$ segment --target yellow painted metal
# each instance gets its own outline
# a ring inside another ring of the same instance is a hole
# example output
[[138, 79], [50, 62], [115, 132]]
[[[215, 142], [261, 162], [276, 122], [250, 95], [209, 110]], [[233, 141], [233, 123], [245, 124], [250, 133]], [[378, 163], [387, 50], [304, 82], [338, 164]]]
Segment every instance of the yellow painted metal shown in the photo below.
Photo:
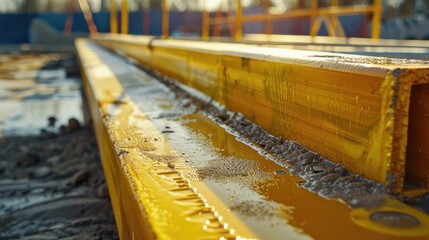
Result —
[[168, 38], [169, 34], [169, 8], [167, 0], [162, 0], [162, 36], [164, 38]]
[[[102, 160], [119, 234], [121, 239], [222, 239], [235, 239], [240, 236], [250, 239], [256, 238], [253, 232], [246, 226], [233, 214], [228, 211], [223, 202], [216, 197], [207, 186], [201, 183], [194, 186], [176, 170], [146, 155], [143, 151], [149, 151], [153, 154], [178, 158], [181, 156], [167, 143], [161, 143], [159, 147], [142, 139], [151, 138], [162, 135], [159, 131], [125, 94], [118, 78], [133, 78], [132, 74], [123, 69], [114, 70], [114, 66], [103, 63], [106, 59], [85, 40], [77, 40], [76, 45], [84, 80], [84, 88], [90, 104], [91, 114], [95, 127]], [[141, 139], [136, 137], [137, 132]]]
[[375, 40], [379, 39], [380, 37], [381, 20], [382, 16], [382, 0], [375, 0], [374, 3], [374, 8], [372, 22], [372, 39]]
[[[351, 217], [354, 222], [360, 226], [369, 229], [382, 233], [391, 234], [402, 237], [416, 237], [426, 235], [428, 231], [429, 221], [426, 214], [418, 210], [411, 208], [406, 208], [394, 200], [387, 200], [383, 207], [375, 209], [365, 209], [361, 208], [353, 210], [351, 214]], [[412, 232], [404, 235], [400, 227], [390, 227], [384, 226], [378, 223], [370, 220], [372, 215], [377, 212], [381, 212], [405, 214], [408, 216], [412, 216], [419, 220], [422, 224], [419, 226], [415, 226]]]
[[320, 19], [319, 21], [317, 17], [318, 5], [318, 0], [311, 0], [311, 9], [310, 30], [310, 36], [314, 37], [316, 36], [321, 24]]
[[243, 16], [242, 9], [241, 0], [236, 0], [235, 18], [235, 39], [236, 41], [240, 41], [242, 37], [243, 33], [242, 32], [242, 28]]
[[[331, 52], [372, 56], [390, 57], [397, 58], [407, 58], [414, 59], [429, 60], [429, 42], [421, 40], [406, 40], [380, 39], [376, 42], [369, 38], [346, 38], [322, 36], [310, 37], [312, 36], [294, 35], [260, 34], [247, 34], [242, 37], [241, 43], [252, 44], [263, 46], [277, 47], [290, 49]], [[213, 37], [209, 40], [220, 42], [226, 42], [230, 43], [232, 39], [220, 37]]]
[[[344, 31], [337, 16], [348, 15], [373, 13], [373, 24], [372, 33], [374, 40], [379, 38], [382, 7], [381, 0], [377, 0], [374, 5], [366, 6], [363, 5], [358, 7], [354, 6], [340, 6], [338, 1], [332, 1], [331, 7], [319, 8], [317, 0], [311, 0], [311, 9], [298, 9], [285, 12], [281, 14], [258, 14], [242, 16], [242, 14], [236, 14], [236, 16], [223, 18], [224, 19], [208, 19], [209, 24], [217, 25], [229, 23], [229, 24], [234, 23], [237, 25], [241, 25], [248, 22], [265, 22], [268, 35], [273, 30], [271, 25], [273, 20], [280, 19], [310, 17], [310, 34], [308, 35], [315, 37], [322, 23], [325, 22], [329, 31], [330, 36], [345, 37]], [[241, 1], [236, 0], [236, 7], [241, 9]], [[205, 23], [203, 18], [203, 30]]]
[[334, 30], [335, 37], [342, 37], [342, 38], [346, 37], [345, 34], [344, 30], [337, 16], [332, 15], [330, 16], [329, 17], [329, 22]]
[[[108, 47], [115, 48], [147, 65], [196, 89], [203, 92], [232, 111], [239, 111], [273, 134], [294, 140], [330, 159], [345, 166], [351, 171], [388, 186], [392, 192], [415, 196], [428, 191], [426, 182], [408, 189], [409, 182], [403, 182], [407, 175], [415, 173], [406, 170], [407, 163], [417, 161], [417, 165], [422, 164], [422, 159], [406, 159], [407, 139], [411, 90], [416, 85], [429, 84], [429, 68], [426, 63], [416, 61], [311, 52], [223, 43], [206, 43], [182, 40], [152, 40], [150, 48], [139, 37], [123, 39], [111, 36], [97, 39]], [[142, 51], [137, 51], [129, 45], [139, 45]]]
[[113, 33], [118, 33], [118, 26], [117, 13], [117, 9], [116, 0], [110, 0], [110, 32]]
[[[184, 160], [183, 149], [179, 148], [160, 132], [151, 119], [137, 105], [141, 104], [128, 94], [133, 91], [144, 101], [145, 92], [135, 91], [142, 86], [147, 86], [150, 93], [154, 87], [139, 78], [141, 74], [128, 67], [124, 60], [112, 60], [112, 54], [87, 40], [78, 40], [76, 46], [84, 81], [84, 88], [91, 107], [91, 111], [113, 208], [121, 239], [307, 239], [311, 237], [318, 239], [402, 239], [406, 237], [414, 239], [426, 239], [429, 235], [429, 217], [391, 198], [385, 203], [370, 209], [361, 208], [352, 209], [337, 200], [327, 200], [296, 185], [300, 178], [286, 175], [272, 176], [272, 172], [280, 168], [277, 164], [264, 158], [249, 147], [199, 113], [190, 114], [185, 121], [197, 134], [207, 136], [206, 144], [211, 146], [225, 156], [233, 156], [235, 160], [250, 162], [259, 166], [250, 179], [258, 180], [251, 185], [263, 196], [255, 200], [263, 205], [252, 205], [255, 199], [248, 198], [237, 207], [247, 209], [244, 213], [230, 207], [235, 198], [248, 194], [246, 187], [237, 184], [242, 181], [243, 177], [235, 177], [231, 185], [217, 185], [212, 181], [193, 179], [190, 174], [194, 171], [192, 164]], [[141, 56], [140, 61], [154, 60], [159, 61], [160, 46], [149, 47], [150, 42], [163, 42], [169, 40], [157, 40], [147, 37], [140, 37], [138, 42], [133, 36], [123, 36], [99, 39], [103, 44], [130, 56]], [[381, 211], [390, 211], [408, 214], [419, 221], [420, 225], [410, 228], [401, 228], [382, 226], [371, 221], [371, 215]], [[220, 61], [221, 57], [205, 53], [201, 58], [202, 52], [195, 52], [188, 56], [197, 56], [208, 64]], [[200, 76], [194, 65], [198, 61], [192, 57], [192, 75], [208, 84], [208, 79], [204, 78], [207, 65], [201, 65], [203, 71]], [[280, 211], [274, 211], [272, 206], [265, 208], [266, 204], [273, 203], [280, 204]], [[176, 159], [180, 164], [164, 163], [169, 159]], [[193, 141], [183, 140], [183, 147], [192, 143]], [[210, 159], [219, 167], [220, 159]], [[199, 88], [198, 83], [191, 81], [187, 83]], [[320, 221], [321, 217], [328, 217], [330, 221]], [[248, 221], [256, 214], [256, 222]], [[186, 67], [177, 62], [175, 67]], [[265, 223], [266, 228], [260, 229], [261, 223]], [[169, 60], [168, 54], [160, 57]], [[291, 230], [290, 226], [296, 227], [295, 233]], [[279, 229], [287, 231], [279, 235]], [[211, 70], [222, 66], [214, 65]], [[198, 159], [197, 163], [201, 163], [204, 159]], [[147, 139], [158, 139], [151, 142]], [[162, 96], [158, 96], [163, 104]], [[233, 61], [233, 56], [227, 62]], [[271, 222], [272, 217], [277, 221]], [[217, 46], [221, 50], [222, 44]]]
[[203, 40], [208, 40], [209, 36], [209, 30], [210, 24], [209, 26], [210, 17], [209, 13], [206, 8], [206, 1], [208, 0], [203, 0], [203, 18], [202, 37]]
[[[321, 45], [344, 46], [352, 46], [369, 47], [367, 48], [376, 47], [383, 47], [404, 48], [408, 48], [411, 54], [414, 48], [422, 49], [424, 48], [429, 49], [429, 42], [425, 40], [409, 40], [387, 39], [379, 39], [376, 43], [372, 39], [364, 38], [347, 38], [337, 37], [319, 36], [315, 37], [305, 36], [292, 35], [260, 34], [247, 34], [243, 37], [242, 42], [248, 43], [259, 44], [266, 44], [275, 45], [282, 44], [305, 45], [310, 45], [314, 46]], [[214, 39], [221, 42], [223, 39]], [[388, 52], [391, 50], [388, 49], [383, 52]]]
[[[322, 27], [322, 23], [325, 23], [326, 27], [327, 27], [329, 36], [334, 37], [345, 37], [345, 34], [341, 24], [337, 16], [333, 14], [326, 16], [317, 16], [319, 15], [318, 10], [318, 1], [316, 0], [312, 0], [311, 5], [311, 18], [310, 35], [313, 37], [317, 36], [318, 30], [319, 32], [321, 25]], [[331, 9], [337, 10], [337, 12], [339, 8], [339, 4], [337, 0], [331, 2]]]
[[122, 0], [121, 7], [121, 33], [124, 34], [128, 34], [129, 21], [128, 6], [128, 0]]
[[[308, 17], [312, 15], [312, 9], [298, 9], [278, 15], [261, 15], [257, 14], [253, 15], [247, 15], [243, 16], [243, 23], [252, 22], [265, 22], [275, 20], [291, 18], [297, 18]], [[363, 6], [358, 8], [351, 6], [343, 6], [345, 7], [331, 8], [333, 7], [321, 8], [317, 8], [317, 16], [324, 16], [337, 15], [335, 16], [351, 15], [369, 13], [373, 12], [374, 6]], [[235, 17], [226, 17], [228, 18], [216, 19], [211, 19], [209, 24], [216, 24], [235, 23]]]

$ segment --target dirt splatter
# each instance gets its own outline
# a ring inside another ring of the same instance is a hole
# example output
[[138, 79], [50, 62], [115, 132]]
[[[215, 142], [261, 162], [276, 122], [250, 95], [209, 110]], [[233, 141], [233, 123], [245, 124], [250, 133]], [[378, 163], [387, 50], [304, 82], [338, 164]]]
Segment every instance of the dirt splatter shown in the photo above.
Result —
[[[317, 153], [311, 151], [294, 141], [286, 140], [276, 136], [271, 135], [259, 126], [247, 119], [240, 113], [228, 111], [208, 97], [193, 91], [173, 79], [168, 78], [158, 73], [151, 72], [146, 70], [146, 71], [168, 87], [175, 95], [178, 100], [177, 103], [184, 111], [191, 112], [202, 112], [215, 122], [227, 129], [230, 132], [237, 136], [237, 139], [250, 145], [255, 147], [257, 151], [261, 152], [269, 158], [281, 166], [292, 175], [301, 177], [305, 180], [299, 183], [300, 186], [329, 199], [339, 199], [345, 202], [352, 207], [375, 207], [383, 202], [389, 194], [386, 188], [378, 183], [349, 172], [342, 166], [332, 162]], [[225, 166], [232, 164], [238, 164], [231, 161], [227, 163], [220, 160], [214, 165], [200, 171], [198, 174], [204, 177], [213, 177], [217, 174], [224, 176], [229, 174], [238, 177], [240, 173], [239, 169], [235, 172], [228, 172]], [[369, 198], [378, 200], [375, 201], [367, 201]], [[224, 169], [220, 172], [218, 169]]]
[[250, 200], [246, 200], [237, 203], [230, 208], [231, 210], [240, 212], [242, 214], [249, 217], [254, 217], [260, 220], [267, 220], [272, 219], [276, 217], [280, 219], [285, 219], [285, 216], [290, 210], [280, 205], [276, 206], [267, 204], [267, 202], [265, 201]]
[[210, 163], [203, 167], [197, 169], [196, 172], [197, 176], [201, 179], [209, 179], [219, 181], [230, 181], [234, 178], [234, 182], [240, 182], [251, 185], [255, 184], [259, 182], [263, 182], [272, 178], [270, 174], [260, 171], [258, 163], [248, 160], [238, 158], [234, 157], [228, 157], [226, 158], [213, 159]]

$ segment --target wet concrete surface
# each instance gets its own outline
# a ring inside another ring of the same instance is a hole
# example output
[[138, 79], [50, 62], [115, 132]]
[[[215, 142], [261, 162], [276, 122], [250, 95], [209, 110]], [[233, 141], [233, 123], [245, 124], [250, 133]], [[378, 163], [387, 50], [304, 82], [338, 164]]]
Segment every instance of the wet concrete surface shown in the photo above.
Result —
[[95, 139], [92, 129], [82, 124], [83, 117], [80, 88], [81, 82], [74, 56], [70, 54], [45, 54], [39, 53], [23, 55], [0, 55], [0, 108], [2, 112], [0, 116], [0, 239], [118, 239], [118, 235]]

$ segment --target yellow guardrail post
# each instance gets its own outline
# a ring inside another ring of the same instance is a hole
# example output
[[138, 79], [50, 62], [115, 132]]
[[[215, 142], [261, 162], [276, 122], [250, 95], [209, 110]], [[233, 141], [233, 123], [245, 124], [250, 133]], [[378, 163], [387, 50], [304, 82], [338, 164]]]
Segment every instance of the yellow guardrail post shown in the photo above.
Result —
[[271, 35], [273, 32], [273, 21], [271, 17], [272, 16], [268, 16], [271, 18], [266, 19], [265, 22], [265, 30], [266, 34]]
[[167, 0], [163, 0], [162, 5], [162, 36], [163, 38], [167, 38], [169, 35], [169, 9]]
[[203, 9], [202, 13], [203, 17], [202, 21], [202, 38], [203, 40], [207, 40], [209, 37], [209, 27], [210, 17], [209, 13], [206, 9], [206, 1], [208, 0], [203, 0]]
[[[235, 40], [241, 40], [243, 34], [242, 31], [244, 23], [253, 22], [265, 22], [265, 30], [267, 34], [272, 34], [272, 21], [278, 19], [284, 19], [304, 17], [310, 17], [311, 22], [309, 35], [313, 37], [316, 36], [321, 26], [325, 23], [330, 36], [339, 37], [346, 37], [344, 30], [338, 18], [340, 16], [346, 15], [365, 14], [374, 13], [373, 20], [373, 38], [379, 38], [381, 15], [382, 9], [381, 0], [377, 0], [374, 5], [346, 6], [339, 6], [339, 0], [333, 0], [330, 7], [319, 8], [318, 4], [318, 0], [311, 0], [311, 7], [306, 9], [299, 9], [288, 11], [282, 14], [277, 15], [263, 14], [249, 15], [243, 16], [241, 1], [236, 0], [236, 13], [235, 17], [228, 17], [224, 19], [220, 19], [217, 17], [214, 19], [210, 19], [209, 15], [205, 15], [203, 11], [203, 27], [202, 32], [206, 31], [204, 25], [215, 24], [214, 34], [215, 36], [220, 24], [228, 24], [235, 23]], [[205, 23], [207, 20], [208, 24]]]
[[373, 7], [374, 7], [373, 13], [372, 24], [372, 39], [376, 40], [380, 38], [381, 19], [382, 15], [382, 0], [375, 0], [374, 3]]
[[121, 9], [121, 33], [124, 34], [128, 34], [128, 0], [122, 0]]
[[235, 39], [236, 41], [240, 41], [242, 38], [242, 26], [243, 20], [242, 9], [241, 0], [236, 0], [236, 9], [235, 13], [236, 18], [235, 25]]
[[116, 0], [110, 0], [110, 29], [111, 33], [118, 33], [117, 13], [117, 9]]
[[314, 37], [316, 36], [321, 24], [320, 21], [317, 21], [318, 2], [318, 0], [311, 0], [311, 19], [310, 30], [310, 34], [313, 38]]
[[[331, 36], [340, 37], [345, 37], [345, 34], [343, 29], [341, 23], [338, 18], [338, 15], [329, 15], [329, 29], [331, 26], [334, 31], [334, 35]], [[332, 0], [331, 4], [331, 8], [339, 9], [339, 0]]]

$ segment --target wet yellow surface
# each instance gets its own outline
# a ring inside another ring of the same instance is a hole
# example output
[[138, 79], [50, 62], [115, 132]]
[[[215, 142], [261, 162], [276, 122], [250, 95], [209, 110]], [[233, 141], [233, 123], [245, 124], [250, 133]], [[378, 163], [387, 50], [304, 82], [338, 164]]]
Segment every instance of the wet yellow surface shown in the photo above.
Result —
[[[271, 134], [295, 141], [337, 163], [344, 165], [348, 170], [388, 186], [392, 192], [413, 196], [420, 195], [428, 190], [428, 177], [418, 186], [405, 180], [413, 178], [413, 171], [407, 171], [407, 139], [411, 90], [413, 86], [429, 83], [429, 68], [427, 62], [419, 60], [380, 58], [329, 53], [300, 51], [234, 44], [177, 40], [156, 40], [148, 41], [147, 37], [127, 37], [125, 42], [120, 36], [102, 36], [95, 39], [105, 46], [139, 61], [144, 64], [204, 93], [223, 105], [229, 110], [243, 113], [245, 117], [260, 125]], [[423, 158], [409, 158], [416, 165], [427, 165]]]
[[190, 112], [177, 106], [177, 100], [167, 88], [150, 76], [125, 63], [123, 59], [119, 58], [88, 41], [78, 40], [77, 46], [85, 82], [85, 88], [90, 104], [107, 179], [120, 235], [125, 239], [229, 239], [245, 238], [276, 239], [401, 239], [407, 237], [414, 239], [427, 239], [429, 235], [429, 223], [427, 215], [409, 207], [388, 196], [385, 202], [372, 209], [352, 208], [337, 200], [328, 200], [297, 185], [302, 178], [290, 176], [287, 170], [274, 162], [260, 149], [213, 122], [200, 112]]

